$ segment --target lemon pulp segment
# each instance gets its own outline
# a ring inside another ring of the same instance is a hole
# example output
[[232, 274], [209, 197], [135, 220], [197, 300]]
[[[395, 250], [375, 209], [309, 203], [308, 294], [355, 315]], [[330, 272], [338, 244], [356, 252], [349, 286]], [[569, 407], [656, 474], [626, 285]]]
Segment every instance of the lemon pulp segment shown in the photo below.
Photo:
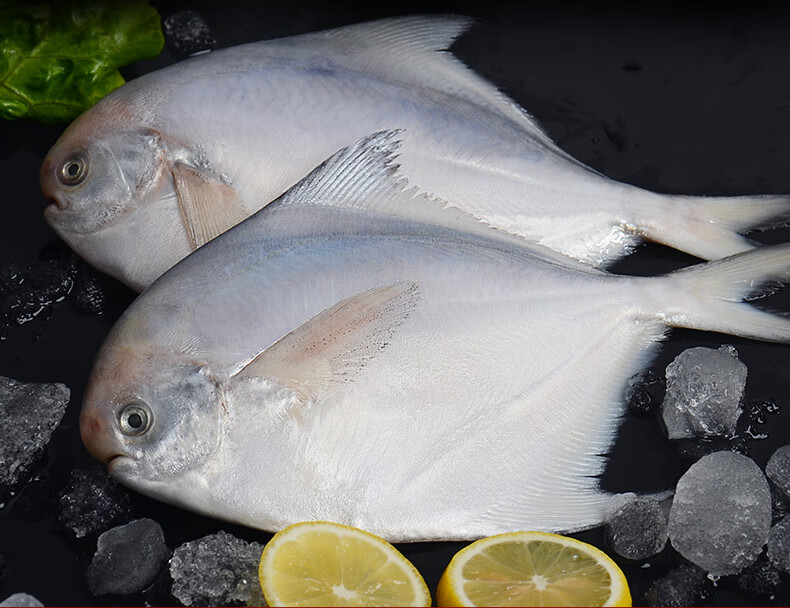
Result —
[[391, 545], [382, 539], [355, 528], [323, 522], [306, 522], [289, 527], [275, 535], [263, 552], [259, 571], [261, 586], [268, 604], [272, 606], [430, 606], [431, 598], [424, 581], [412, 564]]
[[472, 543], [455, 556], [442, 577], [437, 594], [439, 606], [630, 606], [630, 593], [623, 574], [610, 558], [591, 545], [562, 536], [533, 532], [500, 535]]

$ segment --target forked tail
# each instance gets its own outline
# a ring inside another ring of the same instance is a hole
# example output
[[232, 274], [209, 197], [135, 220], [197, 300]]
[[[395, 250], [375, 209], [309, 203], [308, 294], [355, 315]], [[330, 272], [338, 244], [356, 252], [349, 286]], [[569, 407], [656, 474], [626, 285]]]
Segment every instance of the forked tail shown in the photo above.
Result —
[[645, 238], [673, 247], [706, 260], [718, 259], [753, 249], [755, 244], [740, 234], [747, 231], [786, 225], [790, 220], [790, 195], [771, 195], [724, 197], [673, 196], [661, 195], [662, 202], [655, 206], [663, 212], [654, 217], [638, 223], [639, 230]]
[[779, 284], [790, 283], [790, 243], [752, 250], [723, 259], [682, 269], [666, 275], [670, 283], [662, 285], [665, 290], [661, 295], [662, 312], [666, 325], [720, 332], [764, 341], [779, 342], [790, 342], [790, 316], [763, 311], [743, 301], [753, 299], [773, 290]]

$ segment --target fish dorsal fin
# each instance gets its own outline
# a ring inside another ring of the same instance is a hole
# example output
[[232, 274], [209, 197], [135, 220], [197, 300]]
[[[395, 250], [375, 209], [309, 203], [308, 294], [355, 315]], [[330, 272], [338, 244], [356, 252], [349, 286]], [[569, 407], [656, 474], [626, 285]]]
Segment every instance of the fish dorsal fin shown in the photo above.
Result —
[[584, 272], [599, 272], [588, 265], [536, 243], [530, 243], [522, 237], [491, 226], [438, 198], [419, 191], [416, 186], [410, 186], [408, 181], [399, 171], [395, 161], [400, 143], [396, 136], [403, 130], [395, 129], [375, 133], [364, 138], [355, 144], [337, 152], [276, 200], [257, 213], [258, 221], [266, 223], [268, 214], [279, 208], [310, 205], [363, 210], [394, 216], [431, 227], [441, 227], [472, 236], [482, 237], [506, 246], [517, 246], [545, 260], [567, 267], [572, 267]]
[[311, 318], [260, 353], [234, 376], [234, 382], [250, 378], [266, 378], [291, 389], [303, 401], [315, 400], [327, 387], [350, 380], [361, 368], [389, 343], [398, 326], [402, 325], [414, 309], [419, 297], [418, 285], [413, 282], [399, 282], [394, 284], [369, 290], [346, 298]]
[[425, 87], [458, 97], [487, 110], [504, 116], [554, 148], [555, 144], [526, 111], [492, 84], [478, 75], [447, 50], [455, 40], [472, 26], [473, 19], [457, 15], [414, 15], [410, 16], [390, 18], [333, 29], [314, 35], [321, 36], [332, 45], [332, 57], [341, 57], [345, 67], [379, 75], [389, 81], [398, 81], [410, 86]]
[[[417, 187], [410, 187], [407, 179], [400, 174], [395, 160], [400, 144], [397, 136], [402, 130], [389, 130], [375, 133], [338, 152], [328, 159], [269, 206], [273, 209], [279, 206], [316, 205], [367, 210], [462, 231], [492, 236], [500, 232], [481, 221], [448, 204], [443, 200], [418, 191]], [[504, 238], [522, 239], [501, 233]]]
[[193, 250], [198, 248], [243, 220], [249, 215], [239, 201], [238, 191], [209, 173], [177, 160], [171, 167], [183, 223]]

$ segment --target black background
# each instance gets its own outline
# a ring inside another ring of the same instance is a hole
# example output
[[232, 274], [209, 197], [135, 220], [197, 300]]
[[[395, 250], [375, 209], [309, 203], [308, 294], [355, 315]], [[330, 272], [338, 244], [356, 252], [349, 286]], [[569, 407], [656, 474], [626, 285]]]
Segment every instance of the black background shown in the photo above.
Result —
[[[225, 1], [212, 4], [197, 2], [153, 2], [163, 16], [184, 8], [198, 9], [214, 31], [218, 47], [334, 27], [378, 17], [419, 12], [453, 12], [476, 16], [479, 25], [453, 47], [457, 55], [523, 105], [567, 152], [610, 177], [659, 192], [707, 195], [730, 195], [790, 192], [790, 12], [755, 4], [687, 9], [672, 5], [572, 4], [529, 4], [425, 2], [416, 3], [288, 2], [245, 3]], [[96, 465], [80, 443], [77, 423], [80, 404], [93, 357], [113, 322], [135, 295], [112, 279], [101, 277], [107, 305], [101, 317], [79, 311], [71, 298], [52, 306], [29, 324], [0, 329], [0, 374], [24, 381], [63, 382], [72, 390], [72, 401], [35, 474], [37, 478], [15, 494], [0, 511], [0, 553], [8, 563], [0, 583], [0, 599], [20, 590], [32, 593], [47, 605], [175, 603], [166, 593], [166, 576], [144, 596], [92, 598], [86, 588], [84, 574], [95, 547], [95, 535], [78, 542], [56, 522], [57, 495], [66, 485], [71, 469]], [[19, 122], [0, 125], [0, 264], [28, 264], [62, 247], [41, 217], [45, 203], [38, 188], [38, 168], [62, 129]], [[671, 487], [690, 464], [666, 438], [656, 417], [627, 416], [601, 484], [612, 491], [653, 491]], [[749, 370], [746, 398], [774, 398], [788, 411], [790, 348], [694, 331], [673, 331], [654, 366], [660, 372], [685, 347], [733, 343]], [[270, 535], [194, 515], [136, 494], [132, 495], [136, 517], [151, 517], [162, 525], [170, 548], [220, 529], [264, 543]], [[695, 259], [655, 245], [647, 245], [613, 269], [617, 272], [651, 275], [694, 263]], [[463, 543], [421, 543], [399, 547], [424, 575], [432, 593], [443, 569]], [[620, 561], [638, 604], [647, 587], [679, 562], [670, 547], [646, 565]], [[768, 440], [747, 442], [752, 457], [763, 467], [775, 448], [790, 442], [790, 411], [767, 423]], [[723, 579], [708, 604], [790, 604], [787, 581], [773, 601], [740, 594], [732, 580]], [[166, 49], [159, 58], [124, 69], [127, 79], [170, 63], [176, 58]], [[789, 228], [754, 235], [762, 243], [787, 242]], [[790, 294], [780, 294], [762, 302], [773, 308], [790, 312]], [[605, 548], [601, 529], [576, 536]]]

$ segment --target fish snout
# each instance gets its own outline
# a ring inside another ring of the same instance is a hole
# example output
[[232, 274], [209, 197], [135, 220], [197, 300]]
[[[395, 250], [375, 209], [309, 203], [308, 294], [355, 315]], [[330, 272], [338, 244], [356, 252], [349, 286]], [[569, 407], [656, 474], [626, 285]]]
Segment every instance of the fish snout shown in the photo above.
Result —
[[60, 182], [56, 173], [57, 170], [51, 157], [47, 157], [42, 165], [39, 175], [41, 190], [44, 196], [50, 204], [45, 212], [48, 216], [54, 213], [58, 210], [63, 211], [69, 207], [69, 202], [66, 200], [60, 187]]
[[107, 464], [115, 458], [121, 456], [128, 456], [119, 442], [113, 430], [112, 420], [100, 412], [83, 409], [80, 418], [80, 432], [83, 443], [90, 454], [97, 459]]

